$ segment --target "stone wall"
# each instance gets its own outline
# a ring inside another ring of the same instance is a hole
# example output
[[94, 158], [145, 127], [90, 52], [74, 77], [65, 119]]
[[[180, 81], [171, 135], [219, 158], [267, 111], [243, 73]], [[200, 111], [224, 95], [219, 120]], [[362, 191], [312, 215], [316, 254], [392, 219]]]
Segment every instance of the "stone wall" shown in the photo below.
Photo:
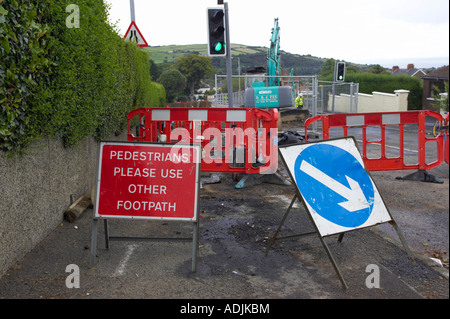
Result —
[[[8, 158], [7, 153], [0, 151], [0, 276], [32, 249], [58, 225], [62, 222], [64, 212], [71, 203], [71, 195], [74, 201], [82, 195], [90, 197], [90, 192], [95, 183], [96, 172], [97, 168], [99, 142], [93, 138], [89, 138], [72, 147], [64, 148], [61, 141], [54, 139], [44, 139], [35, 143], [27, 150], [31, 153], [23, 156]], [[126, 134], [112, 138], [116, 140], [126, 140]]]

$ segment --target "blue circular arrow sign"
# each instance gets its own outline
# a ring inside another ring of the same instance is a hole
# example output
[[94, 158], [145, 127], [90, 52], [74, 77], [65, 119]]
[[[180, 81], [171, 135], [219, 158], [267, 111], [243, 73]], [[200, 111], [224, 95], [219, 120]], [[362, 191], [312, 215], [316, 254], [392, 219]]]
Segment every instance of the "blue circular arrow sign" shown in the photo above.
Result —
[[359, 227], [367, 221], [373, 210], [375, 194], [373, 184], [363, 165], [351, 154], [341, 148], [327, 144], [315, 144], [304, 149], [296, 159], [294, 169], [296, 183], [305, 200], [315, 212], [327, 220], [335, 224], [346, 227]]

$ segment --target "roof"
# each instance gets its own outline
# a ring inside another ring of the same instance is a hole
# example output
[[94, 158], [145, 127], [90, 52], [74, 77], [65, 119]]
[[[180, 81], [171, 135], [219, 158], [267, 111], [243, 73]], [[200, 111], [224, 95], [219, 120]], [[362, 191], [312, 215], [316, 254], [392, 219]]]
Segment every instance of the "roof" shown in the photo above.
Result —
[[425, 76], [422, 78], [427, 79], [441, 79], [445, 80], [446, 78], [448, 81], [449, 77], [449, 65], [448, 65], [437, 69], [429, 73]]
[[[420, 69], [414, 68], [410, 69], [399, 69], [393, 72], [392, 71], [392, 75], [405, 75], [414, 76], [419, 75], [417, 76], [423, 77], [426, 73]], [[422, 73], [422, 75], [419, 74]]]

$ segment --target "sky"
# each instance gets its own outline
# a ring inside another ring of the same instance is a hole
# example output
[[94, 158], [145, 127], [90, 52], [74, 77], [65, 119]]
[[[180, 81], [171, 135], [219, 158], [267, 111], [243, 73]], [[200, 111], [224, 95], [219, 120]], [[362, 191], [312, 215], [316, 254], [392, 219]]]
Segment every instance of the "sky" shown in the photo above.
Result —
[[[322, 0], [318, 1], [290, 0], [224, 0], [228, 3], [229, 13], [231, 43], [268, 47], [275, 18], [279, 18], [280, 34], [280, 49], [289, 53], [335, 59], [364, 64], [379, 64], [390, 69], [394, 64], [404, 69], [409, 62], [420, 68], [437, 67], [449, 64], [449, 0]], [[207, 32], [206, 9], [210, 7], [220, 7], [217, 0], [134, 0], [135, 10], [135, 22], [150, 46], [197, 44], [207, 44]], [[111, 5], [109, 20], [118, 27], [119, 34], [124, 35], [131, 22], [130, 0], [104, 0]]]

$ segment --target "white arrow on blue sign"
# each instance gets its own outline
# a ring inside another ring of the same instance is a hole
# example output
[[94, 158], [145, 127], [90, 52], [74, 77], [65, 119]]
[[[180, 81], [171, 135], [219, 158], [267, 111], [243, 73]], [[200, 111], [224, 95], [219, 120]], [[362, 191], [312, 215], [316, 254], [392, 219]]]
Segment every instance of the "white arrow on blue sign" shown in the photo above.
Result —
[[330, 140], [314, 143], [295, 145], [280, 148], [280, 152], [316, 225], [321, 235], [325, 236], [360, 228], [367, 227], [386, 222], [392, 219], [375, 185], [366, 170], [361, 156], [352, 137]]
[[[368, 203], [367, 198], [362, 189], [360, 184], [350, 177], [346, 175], [345, 176], [349, 186], [344, 185], [344, 180], [342, 183], [334, 179], [323, 172], [300, 157], [299, 156], [300, 168], [297, 172], [297, 175], [306, 174], [311, 178], [319, 182], [319, 186], [323, 186], [340, 196], [345, 200], [342, 202], [337, 201], [337, 204], [341, 206], [345, 211], [351, 212], [360, 211], [367, 208], [370, 208], [370, 204]], [[373, 198], [373, 190], [369, 188], [370, 197]], [[345, 219], [340, 222], [345, 223], [349, 221]], [[311, 192], [308, 193], [312, 196]], [[337, 223], [339, 223], [338, 219]]]

